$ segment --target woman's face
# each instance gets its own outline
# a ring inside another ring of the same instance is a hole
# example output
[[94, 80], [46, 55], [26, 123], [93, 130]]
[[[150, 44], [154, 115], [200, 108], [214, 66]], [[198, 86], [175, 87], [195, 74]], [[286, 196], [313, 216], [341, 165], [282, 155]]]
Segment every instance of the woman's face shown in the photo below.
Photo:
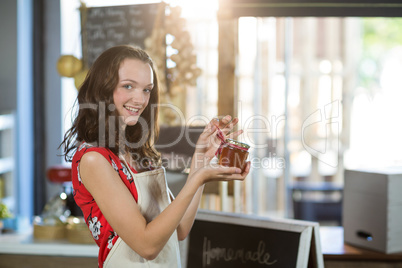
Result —
[[152, 90], [154, 86], [153, 82], [153, 73], [150, 65], [140, 60], [128, 58], [121, 63], [118, 74], [119, 74], [119, 80], [113, 94], [114, 103], [119, 116], [123, 117], [124, 124], [132, 126], [136, 124], [141, 114], [148, 104]]

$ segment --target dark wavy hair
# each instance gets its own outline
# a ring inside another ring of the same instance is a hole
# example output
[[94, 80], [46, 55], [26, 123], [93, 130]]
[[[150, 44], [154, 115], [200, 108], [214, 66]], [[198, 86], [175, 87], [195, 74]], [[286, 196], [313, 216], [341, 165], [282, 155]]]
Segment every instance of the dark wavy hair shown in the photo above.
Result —
[[[78, 96], [76, 102], [78, 102], [78, 113], [70, 129], [65, 133], [63, 142], [59, 145], [64, 148], [64, 156], [67, 161], [72, 161], [72, 155], [80, 144], [84, 141], [93, 145], [107, 148], [117, 155], [124, 152], [129, 152], [138, 163], [141, 159], [141, 164], [145, 164], [160, 165], [160, 155], [153, 146], [159, 134], [158, 117], [159, 91], [159, 82], [152, 59], [145, 51], [140, 48], [127, 45], [123, 45], [110, 48], [106, 50], [98, 57], [89, 70], [85, 79], [79, 90]], [[154, 86], [150, 96], [149, 102], [136, 124], [132, 126], [126, 126], [124, 133], [120, 133], [121, 118], [119, 117], [114, 105], [113, 94], [119, 80], [118, 72], [121, 64], [127, 58], [140, 60], [150, 65], [153, 73]]]

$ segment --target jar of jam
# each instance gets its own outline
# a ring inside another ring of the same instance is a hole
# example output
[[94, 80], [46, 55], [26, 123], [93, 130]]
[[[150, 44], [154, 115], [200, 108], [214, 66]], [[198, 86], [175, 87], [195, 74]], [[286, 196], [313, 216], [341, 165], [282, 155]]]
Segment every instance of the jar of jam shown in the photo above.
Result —
[[243, 171], [246, 165], [246, 160], [249, 154], [248, 150], [250, 147], [249, 145], [232, 139], [226, 139], [222, 146], [220, 153], [218, 157], [220, 165], [230, 167], [237, 167], [241, 169]]

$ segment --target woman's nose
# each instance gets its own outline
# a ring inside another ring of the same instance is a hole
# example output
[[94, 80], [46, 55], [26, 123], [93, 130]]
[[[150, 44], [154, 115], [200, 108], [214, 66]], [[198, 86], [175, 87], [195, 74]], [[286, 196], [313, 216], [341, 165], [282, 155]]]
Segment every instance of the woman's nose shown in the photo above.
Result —
[[137, 89], [135, 90], [134, 90], [132, 98], [133, 101], [138, 104], [144, 104], [146, 100], [142, 90], [138, 89]]

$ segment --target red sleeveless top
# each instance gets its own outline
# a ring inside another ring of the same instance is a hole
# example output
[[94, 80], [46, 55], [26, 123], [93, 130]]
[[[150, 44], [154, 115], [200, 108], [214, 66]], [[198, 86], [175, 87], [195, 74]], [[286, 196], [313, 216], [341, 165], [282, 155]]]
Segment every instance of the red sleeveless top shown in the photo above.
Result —
[[[72, 162], [72, 175], [73, 193], [75, 201], [82, 211], [87, 225], [96, 243], [99, 247], [98, 262], [98, 267], [103, 267], [103, 264], [106, 259], [109, 252], [119, 237], [106, 220], [94, 199], [82, 183], [79, 171], [79, 164], [83, 155], [88, 152], [97, 152], [106, 158], [120, 177], [123, 182], [132, 194], [135, 200], [138, 201], [138, 193], [132, 177], [126, 167], [121, 161], [118, 156], [108, 149], [106, 148], [93, 146], [87, 143], [82, 143], [74, 155]], [[131, 167], [130, 167], [134, 174], [138, 172]]]

